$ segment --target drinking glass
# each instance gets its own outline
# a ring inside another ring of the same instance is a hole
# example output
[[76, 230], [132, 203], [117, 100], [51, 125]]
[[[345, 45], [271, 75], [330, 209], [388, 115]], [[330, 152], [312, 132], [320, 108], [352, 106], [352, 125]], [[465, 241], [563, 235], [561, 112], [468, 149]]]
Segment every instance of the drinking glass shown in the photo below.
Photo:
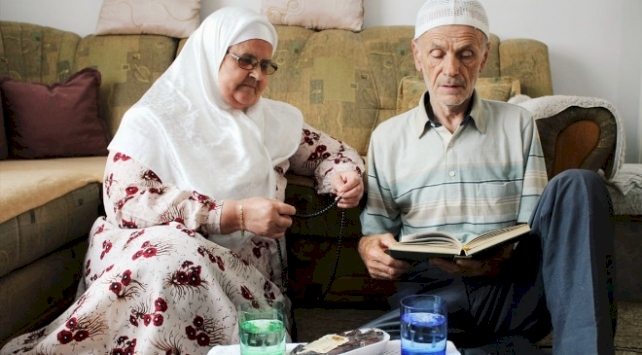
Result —
[[281, 302], [276, 302], [271, 306], [267, 305], [259, 306], [255, 308], [252, 302], [245, 302], [238, 305], [238, 318], [241, 355], [284, 355], [286, 347], [286, 334], [284, 304]]
[[447, 313], [446, 302], [441, 297], [433, 295], [411, 295], [403, 298], [400, 303], [401, 354], [404, 355], [444, 355], [446, 352], [447, 340]]

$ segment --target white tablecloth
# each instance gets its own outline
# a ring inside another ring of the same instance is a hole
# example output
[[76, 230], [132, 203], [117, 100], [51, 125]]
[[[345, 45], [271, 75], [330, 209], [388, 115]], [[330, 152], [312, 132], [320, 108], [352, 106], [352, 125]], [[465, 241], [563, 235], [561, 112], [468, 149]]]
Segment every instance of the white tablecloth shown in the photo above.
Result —
[[[235, 345], [216, 346], [209, 351], [207, 355], [240, 355], [240, 350], [238, 344], [233, 344]], [[387, 343], [386, 349], [379, 355], [400, 355], [400, 340], [392, 340]], [[446, 355], [461, 355], [452, 342], [448, 341], [447, 347], [447, 351]], [[297, 343], [291, 343], [286, 345], [286, 354], [288, 353], [298, 345]], [[376, 353], [371, 355], [377, 355]]]

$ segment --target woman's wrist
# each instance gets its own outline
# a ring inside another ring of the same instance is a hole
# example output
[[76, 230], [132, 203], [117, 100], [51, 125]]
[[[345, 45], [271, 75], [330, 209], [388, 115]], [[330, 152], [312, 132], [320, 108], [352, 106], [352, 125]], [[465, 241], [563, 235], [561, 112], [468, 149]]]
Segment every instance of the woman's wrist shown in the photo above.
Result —
[[239, 228], [241, 232], [241, 236], [244, 236], [245, 232], [244, 212], [243, 209], [243, 200], [242, 200], [238, 202], [239, 209], [238, 207], [239, 215]]
[[246, 214], [243, 210], [243, 200], [226, 200], [223, 204], [222, 210], [221, 223], [221, 234], [229, 234], [236, 231], [242, 231], [242, 234], [245, 229], [245, 220]]

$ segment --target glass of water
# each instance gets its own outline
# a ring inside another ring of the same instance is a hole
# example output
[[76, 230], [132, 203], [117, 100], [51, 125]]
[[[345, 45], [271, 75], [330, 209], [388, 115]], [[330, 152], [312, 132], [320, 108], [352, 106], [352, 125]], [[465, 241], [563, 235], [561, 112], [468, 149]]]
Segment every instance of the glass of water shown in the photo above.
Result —
[[286, 325], [284, 306], [283, 302], [276, 302], [271, 306], [264, 304], [262, 306], [255, 302], [246, 302], [238, 305], [238, 318], [241, 355], [284, 355], [286, 347]]
[[441, 297], [433, 295], [411, 295], [403, 298], [400, 303], [401, 354], [404, 355], [441, 355], [446, 354], [447, 338], [447, 313], [446, 302]]

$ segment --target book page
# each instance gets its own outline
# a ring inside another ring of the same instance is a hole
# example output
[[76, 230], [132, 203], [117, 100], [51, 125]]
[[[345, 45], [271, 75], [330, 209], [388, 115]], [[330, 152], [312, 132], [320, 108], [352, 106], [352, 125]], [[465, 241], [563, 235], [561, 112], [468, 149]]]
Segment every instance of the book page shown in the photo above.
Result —
[[489, 231], [479, 236], [467, 243], [464, 247], [464, 249], [468, 255], [487, 248], [517, 237], [521, 235], [526, 234], [531, 230], [528, 224], [521, 224]]
[[461, 247], [461, 243], [455, 236], [451, 234], [446, 232], [434, 231], [424, 231], [401, 236], [399, 241], [405, 244], [443, 244]]

